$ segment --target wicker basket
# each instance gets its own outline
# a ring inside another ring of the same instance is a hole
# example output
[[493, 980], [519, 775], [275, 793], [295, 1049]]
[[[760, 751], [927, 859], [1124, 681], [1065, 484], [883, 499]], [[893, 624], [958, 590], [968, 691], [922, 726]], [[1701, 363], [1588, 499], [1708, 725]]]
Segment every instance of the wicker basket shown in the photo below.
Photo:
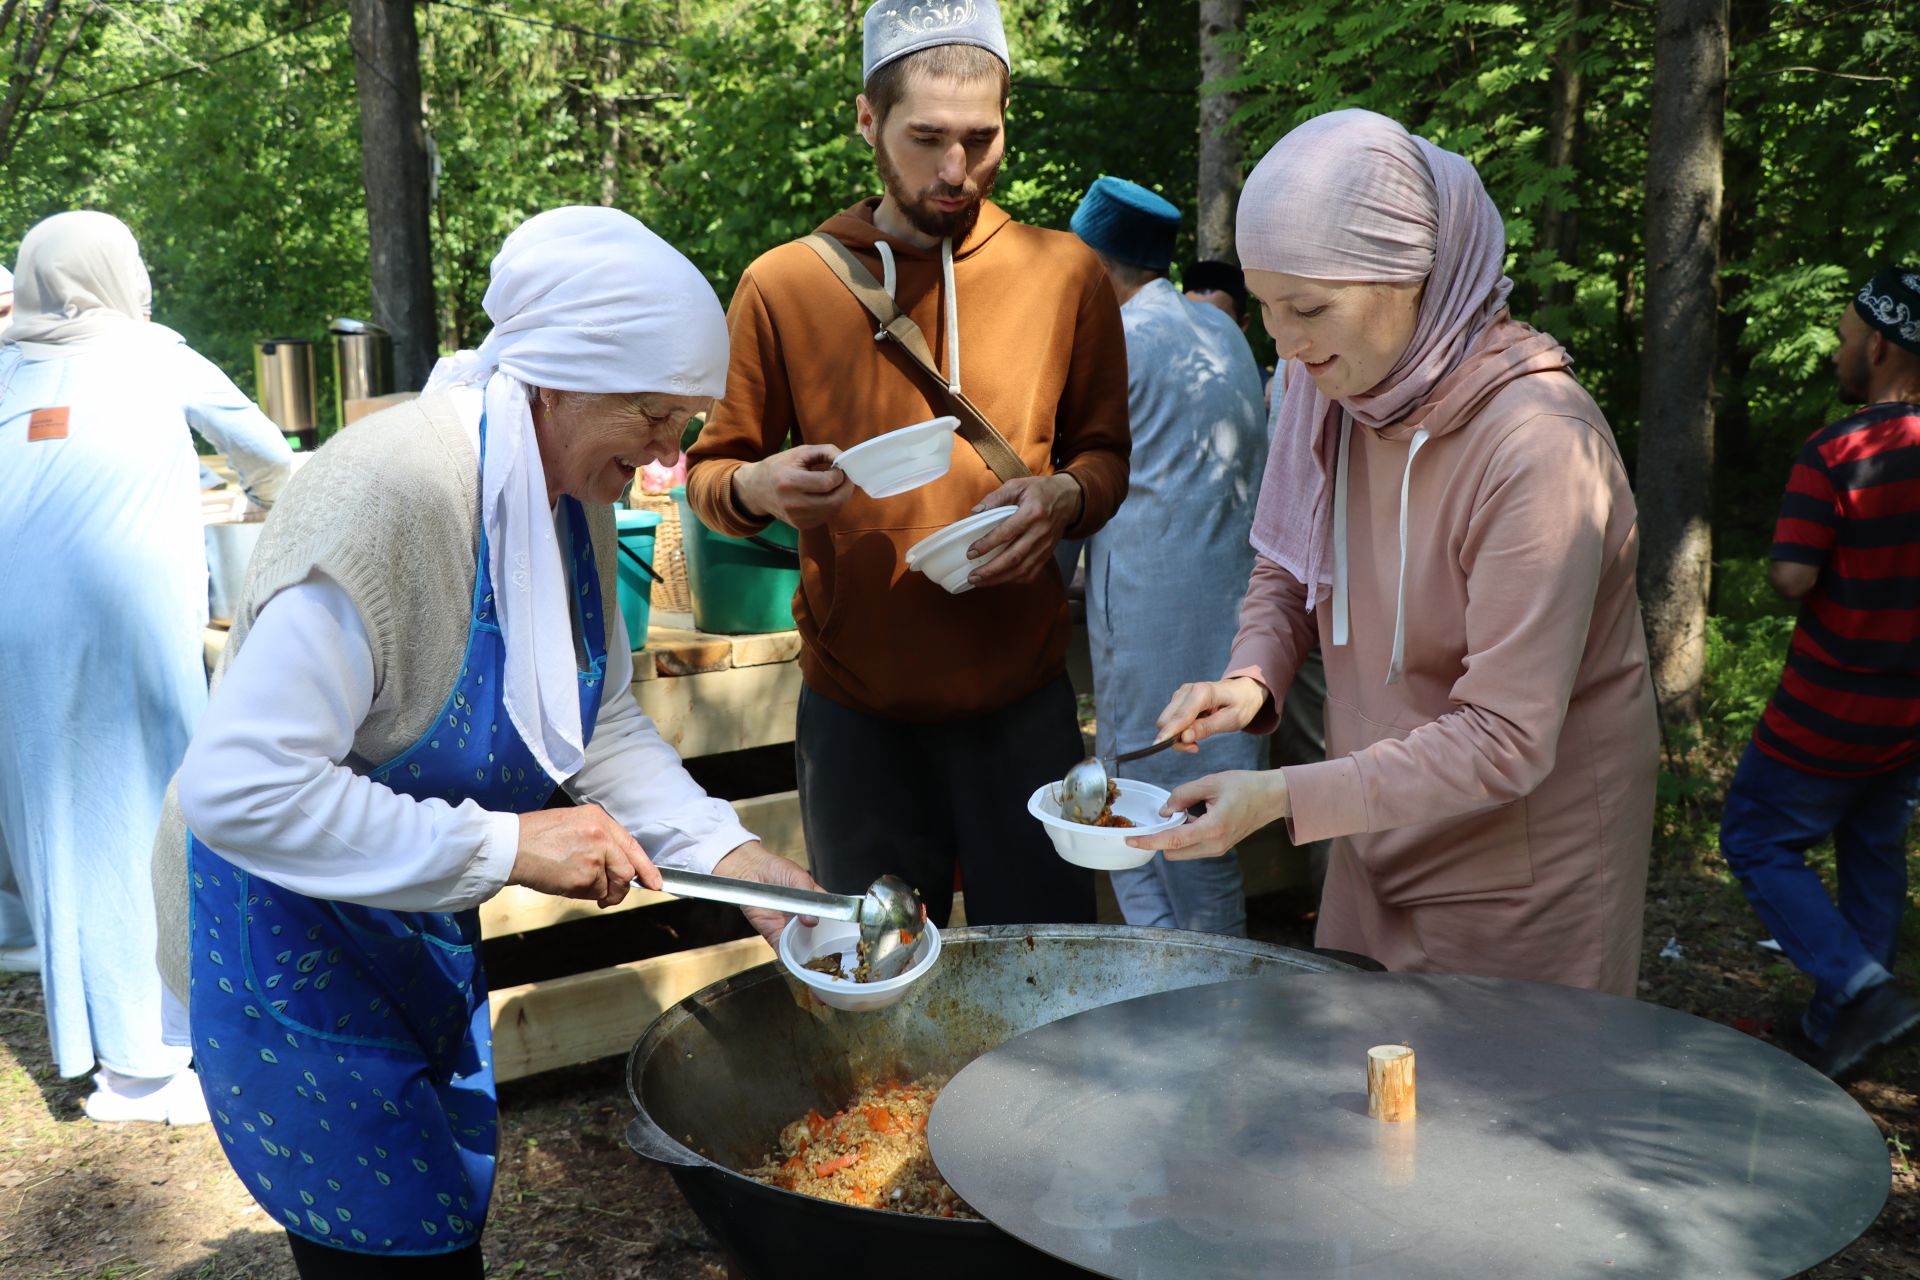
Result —
[[679, 511], [676, 502], [667, 494], [631, 493], [627, 500], [629, 508], [658, 513], [662, 519], [656, 530], [653, 556], [654, 568], [664, 581], [653, 582], [651, 589], [651, 605], [654, 610], [691, 613], [691, 599], [686, 570]]

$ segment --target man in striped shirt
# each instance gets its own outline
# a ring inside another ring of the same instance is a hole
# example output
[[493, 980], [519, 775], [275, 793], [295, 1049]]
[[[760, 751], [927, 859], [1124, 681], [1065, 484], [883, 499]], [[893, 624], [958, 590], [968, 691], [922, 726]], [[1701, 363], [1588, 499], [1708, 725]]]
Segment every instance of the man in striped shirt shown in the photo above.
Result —
[[[1777, 592], [1802, 603], [1782, 678], [1737, 769], [1724, 810], [1721, 851], [1784, 953], [1815, 981], [1815, 995], [1801, 1022], [1806, 1060], [1836, 1079], [1856, 1069], [1874, 1051], [1920, 1028], [1920, 1005], [1898, 988], [1891, 971], [1908, 882], [1907, 830], [1920, 795], [1920, 268], [1892, 268], [1873, 276], [1842, 314], [1834, 363], [1841, 400], [1866, 407], [1812, 435], [1797, 456], [1775, 531], [1769, 577]], [[1832, 899], [1804, 855], [1829, 835], [1834, 841], [1840, 898]]]

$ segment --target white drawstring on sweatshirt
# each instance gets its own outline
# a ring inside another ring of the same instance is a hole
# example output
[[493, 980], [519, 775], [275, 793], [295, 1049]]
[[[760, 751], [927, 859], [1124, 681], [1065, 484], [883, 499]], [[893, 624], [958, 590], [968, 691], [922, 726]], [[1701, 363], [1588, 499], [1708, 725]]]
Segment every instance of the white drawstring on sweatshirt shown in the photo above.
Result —
[[943, 290], [945, 297], [949, 368], [947, 374], [949, 392], [957, 395], [961, 389], [957, 302], [951, 237], [942, 240]]
[[[1350, 453], [1351, 417], [1343, 413], [1335, 479], [1333, 522], [1334, 551], [1332, 632], [1335, 647], [1346, 646], [1349, 636], [1348, 458]], [[1403, 677], [1405, 641], [1405, 588], [1408, 551], [1410, 476], [1415, 457], [1430, 437], [1428, 430], [1420, 429], [1412, 435], [1401, 484], [1398, 515], [1399, 561], [1397, 577], [1395, 625], [1386, 684], [1398, 684]]]
[[895, 259], [890, 245], [885, 239], [876, 240], [876, 245], [883, 267], [883, 290], [889, 298], [897, 300], [896, 294], [897, 274]]
[[1428, 430], [1420, 429], [1412, 436], [1402, 480], [1399, 505], [1399, 566], [1396, 599], [1396, 618], [1390, 662], [1386, 683], [1390, 685], [1400, 682], [1403, 674], [1405, 639], [1405, 589], [1408, 535], [1410, 476], [1415, 457], [1429, 437]]
[[[948, 357], [947, 385], [950, 393], [958, 394], [961, 389], [957, 302], [951, 237], [942, 240], [942, 270]], [[885, 294], [896, 301], [897, 269], [894, 255], [889, 243], [883, 239], [876, 239], [875, 243], [883, 268], [882, 285]]]

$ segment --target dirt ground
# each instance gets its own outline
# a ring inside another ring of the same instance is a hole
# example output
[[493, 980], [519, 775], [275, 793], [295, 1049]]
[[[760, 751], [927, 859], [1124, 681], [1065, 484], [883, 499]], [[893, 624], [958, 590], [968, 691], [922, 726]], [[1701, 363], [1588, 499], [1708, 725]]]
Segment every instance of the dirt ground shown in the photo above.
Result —
[[[55, 1079], [49, 1061], [37, 979], [0, 974], [0, 1275], [12, 1280], [293, 1280], [281, 1231], [253, 1205], [225, 1162], [210, 1127], [93, 1126], [79, 1111], [87, 1081]], [[485, 1246], [490, 1276], [632, 1280], [719, 1280], [726, 1271], [712, 1244], [666, 1177], [629, 1154], [621, 1135], [628, 1116], [620, 1059], [610, 1059], [508, 1085], [502, 1091], [501, 1165]], [[1802, 990], [1790, 968], [1754, 945], [1761, 932], [1710, 856], [1666, 860], [1649, 891], [1643, 997], [1762, 1034]], [[1825, 1279], [1920, 1280], [1920, 1128], [1920, 1046], [1887, 1057], [1851, 1092], [1887, 1133], [1894, 1185], [1888, 1206], [1873, 1228], [1841, 1256], [1810, 1274]], [[1253, 903], [1253, 932], [1276, 942], [1301, 943], [1311, 926], [1308, 902], [1282, 893]], [[1659, 957], [1670, 936], [1683, 954], [1678, 960]]]

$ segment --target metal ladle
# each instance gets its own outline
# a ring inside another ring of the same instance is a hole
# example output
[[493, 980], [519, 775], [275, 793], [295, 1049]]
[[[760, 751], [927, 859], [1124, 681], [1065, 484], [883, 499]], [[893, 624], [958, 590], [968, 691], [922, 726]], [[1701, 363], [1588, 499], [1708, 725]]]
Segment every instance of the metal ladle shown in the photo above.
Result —
[[678, 896], [779, 911], [790, 914], [856, 922], [859, 926], [864, 956], [874, 980], [896, 977], [909, 966], [925, 925], [925, 907], [908, 884], [898, 876], [884, 875], [872, 883], [864, 896], [840, 895], [659, 867], [665, 891]]
[[1107, 804], [1111, 771], [1119, 764], [1151, 756], [1175, 744], [1178, 739], [1177, 734], [1145, 748], [1105, 757], [1090, 756], [1072, 767], [1061, 784], [1056, 796], [1064, 818], [1084, 823], [1093, 823]]

